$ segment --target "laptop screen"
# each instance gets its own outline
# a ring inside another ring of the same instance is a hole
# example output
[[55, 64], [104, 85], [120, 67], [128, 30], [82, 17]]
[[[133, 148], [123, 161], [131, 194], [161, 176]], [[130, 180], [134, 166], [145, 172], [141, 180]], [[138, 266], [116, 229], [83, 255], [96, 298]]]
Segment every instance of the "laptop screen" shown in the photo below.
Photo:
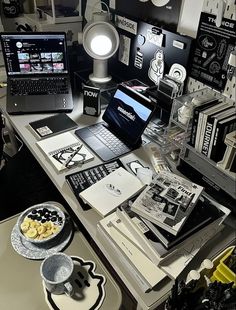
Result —
[[2, 48], [5, 60], [5, 64], [8, 75], [23, 75], [54, 74], [63, 74], [68, 73], [68, 67], [66, 53], [66, 41], [64, 33], [2, 33], [1, 38]]
[[121, 137], [126, 140], [129, 145], [134, 145], [138, 143], [143, 132], [148, 124], [149, 121], [155, 108], [150, 100], [123, 86], [119, 85], [114, 95], [105, 111], [103, 115], [103, 120]]

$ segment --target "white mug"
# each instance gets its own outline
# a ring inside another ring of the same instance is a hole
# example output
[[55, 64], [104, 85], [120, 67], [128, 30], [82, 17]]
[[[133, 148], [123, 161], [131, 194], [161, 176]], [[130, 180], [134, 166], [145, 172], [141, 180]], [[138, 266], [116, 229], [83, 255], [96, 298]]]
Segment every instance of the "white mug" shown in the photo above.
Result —
[[74, 266], [73, 261], [71, 257], [63, 253], [55, 253], [45, 258], [40, 267], [40, 273], [46, 287], [48, 291], [54, 294], [59, 295], [64, 293], [69, 296], [73, 296], [73, 289], [72, 285], [69, 280], [73, 272]]

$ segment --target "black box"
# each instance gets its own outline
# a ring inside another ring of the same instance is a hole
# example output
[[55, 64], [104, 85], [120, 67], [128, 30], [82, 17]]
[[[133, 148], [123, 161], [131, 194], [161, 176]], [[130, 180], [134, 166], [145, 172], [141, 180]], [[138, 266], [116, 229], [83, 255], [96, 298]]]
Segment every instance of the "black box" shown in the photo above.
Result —
[[89, 85], [83, 85], [83, 114], [94, 116], [99, 116], [101, 112], [100, 95], [100, 88], [88, 86]]

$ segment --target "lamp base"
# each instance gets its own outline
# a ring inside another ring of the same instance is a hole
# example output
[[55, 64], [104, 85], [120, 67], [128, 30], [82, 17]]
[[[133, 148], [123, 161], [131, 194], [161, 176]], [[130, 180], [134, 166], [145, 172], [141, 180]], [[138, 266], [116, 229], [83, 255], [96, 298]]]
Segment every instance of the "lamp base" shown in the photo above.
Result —
[[93, 75], [95, 74], [90, 74], [89, 76], [89, 80], [93, 82], [103, 84], [101, 83], [106, 83], [112, 80], [112, 77], [111, 76], [101, 77], [97, 77]]

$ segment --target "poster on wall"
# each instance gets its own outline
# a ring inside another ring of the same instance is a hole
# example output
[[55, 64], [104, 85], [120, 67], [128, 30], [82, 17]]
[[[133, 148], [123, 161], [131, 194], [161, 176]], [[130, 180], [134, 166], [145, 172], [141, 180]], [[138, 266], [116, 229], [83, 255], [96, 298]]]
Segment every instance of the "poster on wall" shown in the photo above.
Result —
[[[131, 38], [129, 49], [129, 65], [127, 71], [127, 62], [123, 61], [128, 58], [128, 56], [122, 58], [122, 62], [120, 58], [117, 66], [112, 66], [113, 70], [116, 69], [116, 75], [123, 77], [124, 72], [126, 81], [135, 77], [150, 86], [158, 85], [160, 80], [164, 75], [174, 71], [173, 74], [179, 74], [184, 78], [185, 73], [188, 69], [190, 52], [192, 44], [192, 38], [159, 28], [148, 23], [142, 22], [142, 21], [137, 24], [132, 20], [116, 15], [116, 24], [118, 32], [122, 33], [123, 36], [130, 36]], [[131, 26], [125, 29], [119, 25], [127, 25]]]
[[202, 13], [201, 16], [196, 40], [196, 44], [193, 53], [190, 76], [207, 85], [217, 90], [222, 91], [224, 90], [227, 80], [228, 63], [231, 52], [235, 50], [236, 38], [236, 21], [229, 19], [223, 18], [220, 28], [215, 25], [215, 15], [206, 13]]
[[130, 1], [124, 0], [117, 0], [116, 3], [116, 12], [122, 13], [129, 17], [134, 18], [148, 22], [155, 23], [156, 26], [162, 27], [169, 30], [176, 31], [178, 23], [180, 12], [182, 0], [128, 0]]

